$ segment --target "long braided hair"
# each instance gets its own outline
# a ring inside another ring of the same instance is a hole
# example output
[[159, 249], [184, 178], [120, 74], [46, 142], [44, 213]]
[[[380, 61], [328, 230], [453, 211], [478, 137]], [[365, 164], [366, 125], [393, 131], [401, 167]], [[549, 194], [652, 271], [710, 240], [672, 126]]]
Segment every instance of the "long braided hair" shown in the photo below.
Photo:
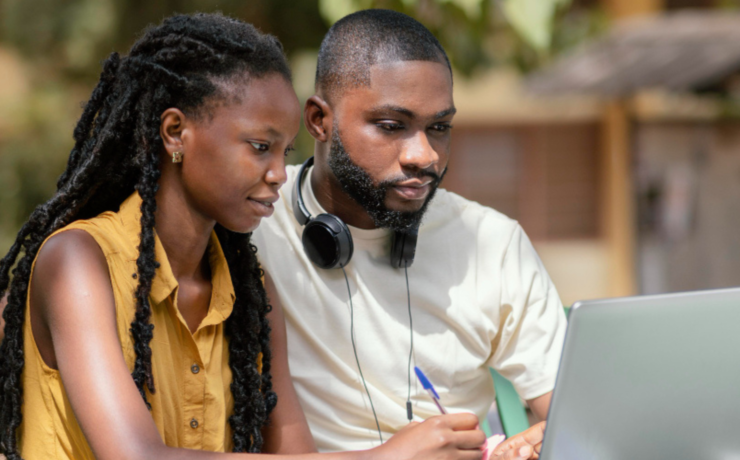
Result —
[[[146, 392], [155, 393], [155, 380], [152, 372], [150, 343], [153, 333], [149, 295], [158, 264], [154, 254], [155, 196], [160, 175], [159, 165], [162, 143], [159, 131], [161, 113], [169, 107], [177, 107], [192, 116], [201, 116], [214, 98], [225, 97], [218, 82], [236, 78], [259, 78], [272, 72], [291, 80], [290, 71], [280, 43], [273, 36], [262, 34], [249, 24], [217, 14], [175, 15], [147, 31], [132, 47], [128, 56], [110, 55], [103, 65], [103, 71], [74, 131], [75, 144], [70, 154], [67, 167], [60, 177], [54, 197], [36, 208], [21, 229], [8, 253], [0, 262], [0, 299], [8, 292], [8, 302], [3, 316], [6, 322], [4, 339], [0, 347], [0, 451], [10, 460], [20, 459], [16, 431], [22, 419], [23, 324], [32, 263], [42, 243], [51, 233], [75, 220], [93, 217], [106, 210], [116, 211], [124, 199], [137, 190], [141, 197], [141, 236], [137, 266], [136, 313], [130, 328], [136, 356], [132, 377], [148, 407]], [[277, 401], [271, 385], [269, 338], [270, 329], [265, 315], [270, 309], [261, 280], [262, 272], [249, 234], [237, 234], [217, 225], [216, 232], [227, 259], [236, 295], [234, 309], [224, 326], [228, 338], [234, 407], [229, 421], [233, 431], [234, 452], [259, 452], [263, 444], [261, 430]], [[258, 372], [257, 363], [260, 352], [262, 356], [262, 373]]]

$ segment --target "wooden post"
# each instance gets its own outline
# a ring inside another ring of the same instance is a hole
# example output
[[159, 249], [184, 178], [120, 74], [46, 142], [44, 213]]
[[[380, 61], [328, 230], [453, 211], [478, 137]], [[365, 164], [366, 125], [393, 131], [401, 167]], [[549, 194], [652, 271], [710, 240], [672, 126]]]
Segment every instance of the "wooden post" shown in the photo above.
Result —
[[[611, 294], [616, 297], [637, 294], [636, 235], [637, 222], [635, 210], [632, 143], [630, 122], [625, 99], [607, 102], [603, 119], [602, 174], [602, 232], [608, 244], [611, 275]], [[633, 17], [657, 14], [663, 10], [665, 0], [602, 0], [602, 5], [612, 20], [617, 21]]]
[[602, 129], [603, 152], [601, 164], [602, 190], [602, 232], [608, 244], [610, 263], [610, 292], [612, 296], [626, 296], [636, 294], [636, 263], [635, 259], [636, 243], [636, 220], [633, 187], [632, 143], [630, 133], [630, 121], [624, 101], [612, 101], [607, 104]]
[[618, 20], [632, 17], [649, 15], [659, 13], [663, 8], [664, 0], [604, 0], [603, 5], [611, 20]]

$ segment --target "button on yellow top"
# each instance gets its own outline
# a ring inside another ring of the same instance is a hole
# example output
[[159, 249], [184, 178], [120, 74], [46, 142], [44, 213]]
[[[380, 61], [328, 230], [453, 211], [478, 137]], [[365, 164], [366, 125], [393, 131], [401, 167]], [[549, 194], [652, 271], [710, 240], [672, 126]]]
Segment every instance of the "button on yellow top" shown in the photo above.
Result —
[[[151, 413], [163, 441], [169, 446], [214, 451], [230, 451], [232, 447], [232, 433], [228, 421], [233, 409], [233, 399], [229, 386], [232, 380], [227, 342], [224, 335], [224, 322], [231, 313], [235, 296], [226, 260], [215, 233], [211, 237], [208, 253], [212, 276], [212, 295], [208, 312], [195, 333], [191, 333], [177, 306], [178, 285], [160, 240], [155, 240], [155, 256], [160, 265], [153, 280], [150, 298], [152, 308], [151, 323], [155, 326], [151, 344], [152, 366], [157, 392], [146, 396], [153, 407]], [[44, 459], [94, 459], [93, 455], [73, 413], [58, 371], [45, 366], [34, 341], [30, 321], [25, 321], [24, 344], [25, 365], [23, 377], [23, 422], [19, 430], [21, 455], [27, 460]], [[109, 268], [115, 301], [118, 336], [129, 371], [133, 370], [135, 355], [129, 328], [135, 312], [136, 265], [140, 231], [140, 196], [136, 192], [121, 205], [119, 212], [106, 212], [92, 219], [77, 221], [59, 231], [83, 229], [93, 236], [103, 251]], [[196, 430], [189, 428], [193, 423], [201, 429]]]

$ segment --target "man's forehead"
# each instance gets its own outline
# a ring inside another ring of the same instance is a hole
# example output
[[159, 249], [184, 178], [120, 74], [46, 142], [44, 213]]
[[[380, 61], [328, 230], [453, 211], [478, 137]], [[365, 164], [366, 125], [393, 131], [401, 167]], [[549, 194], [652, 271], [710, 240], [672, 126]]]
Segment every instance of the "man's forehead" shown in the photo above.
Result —
[[452, 76], [448, 67], [441, 63], [432, 61], [393, 61], [389, 62], [380, 62], [369, 67], [370, 88], [376, 88], [383, 91], [400, 91], [413, 86], [427, 91], [448, 92], [452, 97]]
[[450, 111], [454, 112], [454, 105], [452, 91], [452, 80], [449, 69], [444, 64], [428, 61], [398, 61], [386, 63], [380, 63], [370, 67], [370, 85], [347, 89], [342, 97], [355, 108], [377, 111], [410, 111], [420, 116], [431, 116]]

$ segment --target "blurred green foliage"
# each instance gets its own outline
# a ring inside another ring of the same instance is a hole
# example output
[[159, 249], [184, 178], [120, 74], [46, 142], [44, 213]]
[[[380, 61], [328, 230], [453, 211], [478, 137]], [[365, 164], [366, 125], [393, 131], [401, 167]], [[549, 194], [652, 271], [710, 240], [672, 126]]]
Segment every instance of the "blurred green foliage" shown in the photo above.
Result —
[[[100, 62], [114, 50], [125, 52], [146, 26], [176, 12], [219, 11], [255, 24], [262, 30], [279, 36], [292, 62], [302, 69], [296, 73], [296, 86], [300, 97], [309, 96], [312, 86], [312, 58], [330, 24], [345, 14], [360, 8], [381, 7], [402, 11], [420, 20], [440, 39], [458, 72], [469, 76], [492, 65], [513, 65], [526, 71], [547, 62], [552, 54], [597, 32], [599, 22], [593, 15], [564, 8], [566, 0], [193, 0], [0, 0], [0, 253], [5, 253], [18, 229], [35, 206], [49, 198], [55, 190], [56, 179], [63, 169], [72, 143], [72, 131], [100, 71]], [[297, 160], [312, 151], [312, 141], [304, 130], [298, 144]], [[547, 10], [532, 14], [538, 6]]]

